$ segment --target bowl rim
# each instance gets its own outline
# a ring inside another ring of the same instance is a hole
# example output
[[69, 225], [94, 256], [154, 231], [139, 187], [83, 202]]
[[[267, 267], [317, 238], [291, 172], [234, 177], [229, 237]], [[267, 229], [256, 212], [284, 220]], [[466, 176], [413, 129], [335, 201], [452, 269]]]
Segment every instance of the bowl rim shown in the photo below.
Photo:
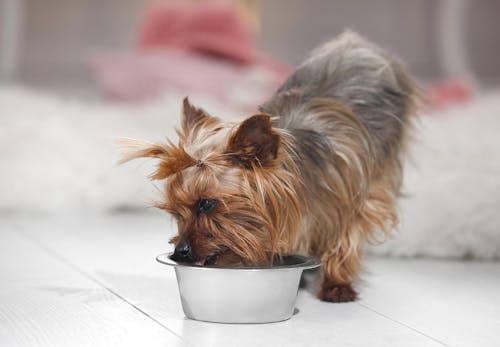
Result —
[[271, 267], [265, 266], [240, 267], [214, 266], [208, 266], [192, 264], [184, 264], [178, 263], [169, 258], [174, 252], [169, 252], [160, 254], [156, 257], [156, 261], [163, 264], [175, 267], [184, 268], [193, 268], [207, 270], [222, 270], [245, 271], [268, 270], [290, 270], [301, 269], [303, 270], [316, 268], [321, 265], [321, 261], [315, 258], [301, 255], [290, 255], [299, 258], [303, 260], [301, 263], [288, 265], [280, 265]]

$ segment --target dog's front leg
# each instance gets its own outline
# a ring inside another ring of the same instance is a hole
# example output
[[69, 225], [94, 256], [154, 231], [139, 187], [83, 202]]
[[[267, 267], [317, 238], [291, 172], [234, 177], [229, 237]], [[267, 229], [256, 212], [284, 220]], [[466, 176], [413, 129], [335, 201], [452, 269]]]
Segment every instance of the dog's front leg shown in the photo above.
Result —
[[358, 249], [347, 252], [338, 249], [334, 252], [326, 252], [322, 258], [322, 279], [321, 290], [319, 294], [319, 298], [324, 301], [331, 302], [347, 302], [356, 300], [358, 294], [353, 288], [352, 283], [358, 272], [360, 267], [360, 261], [361, 255]]

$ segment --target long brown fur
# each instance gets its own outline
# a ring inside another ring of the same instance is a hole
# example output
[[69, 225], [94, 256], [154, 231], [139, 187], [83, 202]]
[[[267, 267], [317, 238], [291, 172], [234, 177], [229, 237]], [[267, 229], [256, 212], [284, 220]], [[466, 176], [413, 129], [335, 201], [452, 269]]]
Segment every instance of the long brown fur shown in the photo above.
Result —
[[378, 242], [397, 224], [396, 201], [401, 182], [401, 157], [409, 124], [409, 115], [413, 112], [415, 88], [401, 66], [376, 47], [354, 34], [345, 34], [317, 51], [301, 66], [267, 103], [261, 106], [261, 112], [238, 123], [226, 123], [191, 105], [186, 97], [183, 103], [182, 129], [178, 131], [179, 143], [156, 144], [130, 140], [124, 141], [125, 161], [141, 157], [152, 157], [160, 160], [152, 179], [165, 179], [165, 196], [156, 206], [173, 215], [179, 226], [178, 234], [170, 241], [176, 245], [176, 254], [180, 259], [200, 264], [241, 266], [271, 264], [279, 256], [296, 252], [317, 256], [322, 260], [323, 285], [319, 295], [322, 300], [337, 302], [354, 300], [357, 294], [351, 285], [361, 270], [362, 246], [364, 241]]

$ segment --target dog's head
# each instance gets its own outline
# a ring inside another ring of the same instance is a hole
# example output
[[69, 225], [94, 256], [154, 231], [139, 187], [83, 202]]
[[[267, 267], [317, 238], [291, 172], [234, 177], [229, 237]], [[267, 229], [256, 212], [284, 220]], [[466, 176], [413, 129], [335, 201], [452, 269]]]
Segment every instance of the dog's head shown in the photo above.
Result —
[[178, 130], [179, 142], [177, 146], [171, 142], [160, 144], [129, 140], [123, 146], [125, 154], [122, 162], [141, 157], [153, 157], [159, 160], [156, 172], [152, 175], [153, 179], [165, 180], [165, 196], [155, 206], [168, 212], [177, 220], [178, 234], [170, 240], [175, 246], [174, 260], [195, 263], [202, 265], [252, 265], [269, 263], [274, 255], [288, 252], [300, 223], [300, 208], [296, 193], [297, 172], [288, 150], [287, 134], [272, 127], [270, 116], [263, 114], [254, 115], [239, 123], [225, 123], [209, 115], [201, 109], [193, 107], [186, 98], [183, 103], [182, 129]]

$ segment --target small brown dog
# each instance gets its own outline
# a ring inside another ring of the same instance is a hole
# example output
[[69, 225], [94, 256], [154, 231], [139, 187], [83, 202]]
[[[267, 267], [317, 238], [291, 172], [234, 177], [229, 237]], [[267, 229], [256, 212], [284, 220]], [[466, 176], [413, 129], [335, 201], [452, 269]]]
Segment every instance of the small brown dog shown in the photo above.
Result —
[[159, 158], [159, 166], [151, 178], [165, 180], [165, 200], [156, 206], [172, 214], [178, 222], [178, 234], [170, 241], [175, 244], [175, 260], [203, 265], [255, 265], [270, 264], [276, 256], [292, 253], [302, 253], [319, 257], [322, 261], [322, 288], [319, 296], [322, 300], [336, 302], [351, 301], [357, 297], [351, 283], [360, 272], [363, 241], [373, 239], [376, 232], [387, 233], [398, 222], [394, 204], [400, 188], [402, 170], [400, 160], [415, 103], [415, 86], [401, 66], [380, 49], [354, 33], [348, 32], [319, 48], [299, 67], [270, 100], [260, 107], [260, 114], [254, 115], [239, 123], [226, 123], [193, 106], [184, 98], [182, 125], [177, 146], [172, 143], [160, 144], [131, 140], [124, 144], [126, 152], [122, 162], [141, 157]]

